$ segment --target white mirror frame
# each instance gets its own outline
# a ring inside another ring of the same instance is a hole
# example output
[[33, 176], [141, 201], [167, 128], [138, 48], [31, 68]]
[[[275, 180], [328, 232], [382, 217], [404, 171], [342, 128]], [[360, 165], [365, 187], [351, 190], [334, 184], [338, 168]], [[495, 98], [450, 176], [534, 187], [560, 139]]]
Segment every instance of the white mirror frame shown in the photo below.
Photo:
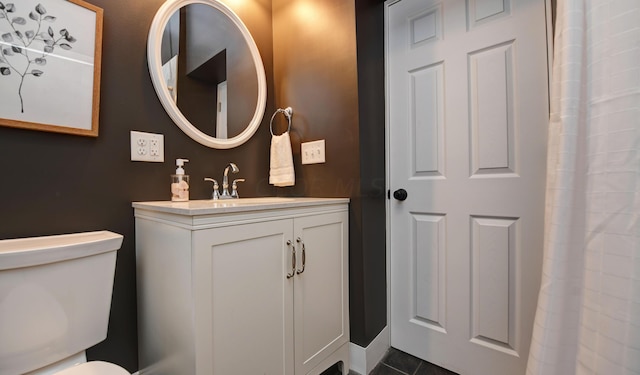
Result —
[[[267, 88], [264, 66], [257, 46], [249, 31], [240, 18], [227, 5], [215, 0], [167, 0], [159, 9], [152, 22], [148, 39], [147, 50], [149, 69], [153, 84], [158, 97], [165, 110], [179, 128], [191, 138], [201, 144], [212, 148], [227, 149], [239, 146], [246, 142], [257, 130], [262, 120], [266, 106]], [[258, 95], [255, 113], [251, 121], [242, 133], [229, 139], [219, 139], [204, 133], [192, 124], [181, 112], [172, 98], [162, 73], [161, 49], [162, 37], [165, 28], [171, 16], [182, 7], [191, 4], [202, 4], [211, 6], [223, 13], [234, 23], [243, 36], [251, 52], [256, 70], [258, 81]]]

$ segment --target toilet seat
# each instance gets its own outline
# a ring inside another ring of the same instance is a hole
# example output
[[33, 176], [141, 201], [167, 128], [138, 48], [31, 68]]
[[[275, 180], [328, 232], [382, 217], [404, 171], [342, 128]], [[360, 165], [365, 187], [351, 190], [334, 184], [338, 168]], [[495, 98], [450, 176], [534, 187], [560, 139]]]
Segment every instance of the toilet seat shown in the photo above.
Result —
[[121, 367], [111, 363], [100, 361], [93, 361], [89, 362], [83, 363], [82, 364], [68, 368], [60, 372], [55, 373], [55, 375], [132, 375], [127, 371]]

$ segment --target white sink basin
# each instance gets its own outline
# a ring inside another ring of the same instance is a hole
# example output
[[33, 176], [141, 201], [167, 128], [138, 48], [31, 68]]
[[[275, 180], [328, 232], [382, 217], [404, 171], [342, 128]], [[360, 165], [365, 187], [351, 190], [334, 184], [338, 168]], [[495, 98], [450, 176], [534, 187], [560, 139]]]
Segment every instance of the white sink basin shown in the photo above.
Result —
[[229, 203], [234, 204], [269, 204], [291, 202], [295, 202], [295, 201], [303, 198], [278, 197], [277, 197], [260, 197], [256, 198], [240, 198], [236, 199], [216, 200], [211, 200], [208, 202], [220, 203], [225, 204]]
[[291, 203], [304, 198], [265, 197], [261, 197], [259, 198], [248, 198], [208, 200], [194, 200], [186, 202], [163, 202], [177, 207], [186, 206], [193, 209], [198, 208], [225, 207], [244, 206], [250, 206], [257, 205], [255, 206]]
[[213, 214], [240, 211], [263, 210], [275, 208], [280, 208], [310, 206], [331, 203], [342, 203], [349, 202], [349, 198], [308, 198], [286, 197], [260, 197], [258, 198], [247, 198], [216, 200], [195, 200], [184, 202], [158, 201], [152, 202], [135, 202], [131, 205], [137, 209], [167, 212], [177, 214], [192, 215]]

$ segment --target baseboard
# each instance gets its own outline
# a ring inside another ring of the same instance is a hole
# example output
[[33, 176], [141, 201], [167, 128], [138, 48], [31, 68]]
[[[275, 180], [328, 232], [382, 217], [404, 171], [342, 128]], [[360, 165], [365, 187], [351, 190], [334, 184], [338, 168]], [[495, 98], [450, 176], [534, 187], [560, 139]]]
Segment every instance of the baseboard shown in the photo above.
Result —
[[350, 342], [350, 370], [362, 375], [368, 375], [384, 356], [390, 346], [390, 339], [388, 326], [385, 326], [383, 329], [366, 348]]

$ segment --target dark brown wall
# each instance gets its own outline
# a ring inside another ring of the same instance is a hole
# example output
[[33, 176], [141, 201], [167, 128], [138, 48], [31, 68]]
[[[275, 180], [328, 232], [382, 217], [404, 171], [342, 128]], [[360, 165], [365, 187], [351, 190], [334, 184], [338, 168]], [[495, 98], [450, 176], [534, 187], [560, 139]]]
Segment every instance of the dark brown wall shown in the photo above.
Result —
[[[291, 134], [296, 174], [299, 181], [294, 187], [280, 190], [286, 194], [305, 196], [351, 197], [358, 195], [359, 175], [357, 72], [354, 5], [352, 1], [336, 0], [273, 0], [275, 102], [277, 107], [284, 108], [289, 106], [293, 108], [293, 118]], [[326, 164], [303, 165], [299, 157], [300, 143], [319, 139], [326, 139]], [[276, 133], [281, 132], [283, 125]]]
[[[185, 168], [191, 176], [191, 199], [204, 199], [210, 196], [210, 185], [200, 181], [205, 177], [220, 178], [226, 163], [235, 161], [242, 170], [238, 176], [249, 179], [240, 189], [244, 197], [273, 195], [351, 197], [350, 247], [352, 341], [362, 346], [367, 345], [386, 323], [386, 291], [384, 269], [384, 85], [381, 25], [382, 9], [372, 0], [358, 0], [358, 48], [356, 53], [354, 2], [341, 0], [273, 0], [256, 0], [240, 3], [234, 8], [253, 34], [264, 61], [269, 93], [265, 118], [255, 136], [246, 144], [232, 150], [212, 150], [198, 144], [182, 133], [165, 113], [153, 90], [147, 67], [146, 40], [152, 18], [164, 0], [90, 0], [104, 10], [103, 60], [99, 138], [90, 138], [0, 127], [0, 159], [4, 161], [0, 190], [0, 239], [105, 229], [124, 234], [125, 240], [118, 256], [108, 340], [87, 351], [90, 359], [101, 359], [118, 363], [132, 372], [137, 370], [134, 222], [130, 201], [169, 199], [169, 175], [175, 170], [174, 159], [182, 156], [191, 160]], [[297, 186], [277, 189], [268, 185], [269, 119], [276, 107], [294, 107], [292, 135]], [[130, 162], [129, 133], [132, 129], [165, 134], [165, 163]], [[301, 166], [299, 143], [326, 138], [327, 163]], [[310, 18], [300, 18], [305, 5], [313, 6]]]
[[[277, 108], [290, 106], [294, 109], [293, 124], [291, 132], [294, 154], [300, 149], [300, 143], [320, 139], [326, 139], [326, 164], [300, 165], [300, 158], [295, 158], [296, 172], [302, 181], [284, 194], [314, 196], [350, 197], [350, 307], [351, 341], [365, 348], [386, 324], [384, 157], [384, 107], [383, 10], [381, 1], [307, 0], [274, 0], [273, 4], [275, 98]], [[356, 5], [358, 9], [358, 37], [356, 50]]]
[[387, 324], [386, 268], [386, 224], [385, 201], [386, 197], [385, 178], [385, 99], [384, 28], [384, 2], [380, 0], [356, 0], [357, 57], [359, 104], [359, 120], [360, 172], [361, 228], [362, 242], [361, 247], [351, 249], [351, 259], [359, 261], [351, 269], [353, 275], [351, 287], [352, 294], [351, 315], [357, 321], [351, 330], [351, 341], [365, 347], [374, 339]]

